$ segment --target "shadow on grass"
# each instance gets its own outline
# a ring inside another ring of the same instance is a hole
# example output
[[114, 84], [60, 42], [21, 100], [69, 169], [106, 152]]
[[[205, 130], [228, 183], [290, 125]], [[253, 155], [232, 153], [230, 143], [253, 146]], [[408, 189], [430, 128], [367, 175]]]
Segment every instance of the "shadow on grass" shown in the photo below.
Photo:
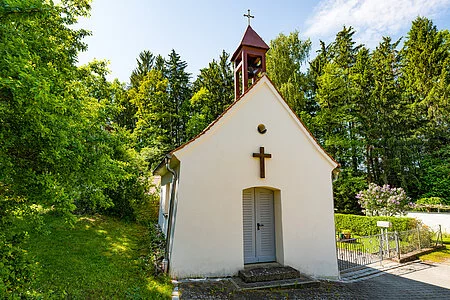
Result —
[[62, 296], [82, 299], [89, 298], [93, 299], [102, 298], [164, 299], [169, 298], [172, 288], [167, 277], [154, 277], [152, 267], [149, 263], [149, 246], [150, 242], [146, 228], [134, 223], [126, 223], [113, 218], [102, 216], [79, 217], [73, 228], [69, 228], [60, 217], [47, 216], [47, 226], [43, 232], [32, 234], [28, 246], [29, 253], [33, 256], [38, 263], [39, 272], [35, 284], [35, 289], [39, 295], [57, 298]]

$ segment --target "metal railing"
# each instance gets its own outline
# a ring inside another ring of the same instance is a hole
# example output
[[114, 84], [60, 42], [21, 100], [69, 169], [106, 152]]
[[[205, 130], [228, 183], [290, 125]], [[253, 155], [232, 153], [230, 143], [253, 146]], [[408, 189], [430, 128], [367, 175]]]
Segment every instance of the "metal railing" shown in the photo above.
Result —
[[356, 237], [358, 238], [343, 239], [337, 240], [337, 255], [339, 267], [339, 271], [357, 268], [366, 265], [377, 262], [382, 260], [382, 256], [380, 254], [380, 243], [381, 235], [379, 235]]
[[436, 232], [420, 227], [415, 228], [417, 229], [399, 232], [384, 232], [381, 234], [344, 239], [337, 239], [337, 254], [339, 270], [342, 272], [358, 268], [387, 259], [396, 259], [400, 260], [402, 256], [421, 249], [428, 248], [442, 244], [442, 235], [440, 227]]

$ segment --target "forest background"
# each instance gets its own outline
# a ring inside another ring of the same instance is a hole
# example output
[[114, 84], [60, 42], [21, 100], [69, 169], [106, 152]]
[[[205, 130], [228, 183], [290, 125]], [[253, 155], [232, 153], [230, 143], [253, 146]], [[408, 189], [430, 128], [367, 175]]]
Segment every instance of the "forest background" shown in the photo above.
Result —
[[[26, 256], [20, 247], [26, 236], [20, 222], [41, 222], [39, 211], [51, 210], [66, 217], [70, 224], [75, 214], [100, 212], [131, 220], [148, 221], [155, 213], [156, 197], [149, 192], [152, 187], [152, 170], [166, 153], [197, 135], [234, 101], [233, 72], [229, 54], [224, 51], [194, 78], [186, 70], [187, 64], [174, 49], [165, 56], [143, 49], [128, 83], [107, 80], [108, 69], [106, 61], [95, 61], [83, 66], [77, 66], [77, 55], [87, 47], [83, 40], [90, 32], [72, 27], [78, 18], [89, 16], [90, 0], [65, 0], [56, 5], [48, 1], [34, 0], [7, 0], [0, 4], [0, 261], [2, 279], [0, 290], [11, 289], [29, 278]], [[450, 204], [450, 103], [450, 31], [438, 29], [429, 18], [417, 17], [402, 41], [384, 37], [374, 50], [354, 42], [354, 28], [344, 27], [330, 44], [322, 43], [314, 59], [310, 60], [311, 40], [300, 40], [297, 30], [287, 35], [281, 34], [271, 42], [267, 57], [267, 73], [287, 102], [303, 121], [327, 152], [340, 163], [340, 174], [334, 182], [334, 199], [337, 212], [360, 214], [361, 210], [355, 195], [372, 183], [402, 187], [413, 200], [425, 197], [440, 197], [445, 204]], [[18, 258], [12, 266], [11, 254]]]

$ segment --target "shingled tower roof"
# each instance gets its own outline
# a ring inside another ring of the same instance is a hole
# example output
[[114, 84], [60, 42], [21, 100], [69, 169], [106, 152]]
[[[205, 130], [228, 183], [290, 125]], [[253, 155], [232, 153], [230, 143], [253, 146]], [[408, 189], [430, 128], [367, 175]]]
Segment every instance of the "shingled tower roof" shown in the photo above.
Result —
[[258, 34], [254, 31], [250, 25], [249, 24], [239, 46], [232, 56], [231, 61], [235, 60], [236, 56], [238, 55], [240, 51], [243, 46], [253, 47], [263, 49], [268, 51], [269, 47]]

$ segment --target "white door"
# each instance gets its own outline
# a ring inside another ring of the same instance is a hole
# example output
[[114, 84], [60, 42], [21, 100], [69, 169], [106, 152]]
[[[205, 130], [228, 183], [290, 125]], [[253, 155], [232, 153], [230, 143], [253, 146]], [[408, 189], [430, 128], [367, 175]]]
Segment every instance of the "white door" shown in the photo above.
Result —
[[251, 188], [243, 191], [243, 230], [244, 252], [244, 263], [272, 262], [276, 260], [275, 253], [274, 203], [273, 202], [273, 192], [270, 190], [262, 188]]

